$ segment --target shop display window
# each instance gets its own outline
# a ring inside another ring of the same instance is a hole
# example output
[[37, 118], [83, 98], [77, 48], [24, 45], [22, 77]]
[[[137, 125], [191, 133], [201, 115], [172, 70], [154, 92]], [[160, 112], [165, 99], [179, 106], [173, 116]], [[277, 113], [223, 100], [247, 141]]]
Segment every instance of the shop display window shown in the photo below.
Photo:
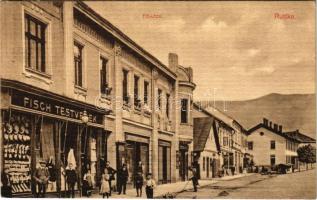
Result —
[[4, 117], [3, 118], [2, 127], [2, 131], [4, 135], [3, 146], [3, 162], [4, 175], [6, 175], [9, 180], [12, 190], [12, 194], [20, 193], [31, 192], [31, 132], [32, 130], [29, 116], [17, 113], [11, 113]]

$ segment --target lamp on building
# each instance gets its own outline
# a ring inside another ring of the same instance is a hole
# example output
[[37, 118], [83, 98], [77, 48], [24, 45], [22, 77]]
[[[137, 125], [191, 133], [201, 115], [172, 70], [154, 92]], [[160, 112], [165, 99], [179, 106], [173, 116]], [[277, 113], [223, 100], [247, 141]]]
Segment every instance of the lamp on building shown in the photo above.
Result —
[[81, 118], [82, 123], [87, 124], [89, 120], [86, 110], [85, 110], [82, 115]]

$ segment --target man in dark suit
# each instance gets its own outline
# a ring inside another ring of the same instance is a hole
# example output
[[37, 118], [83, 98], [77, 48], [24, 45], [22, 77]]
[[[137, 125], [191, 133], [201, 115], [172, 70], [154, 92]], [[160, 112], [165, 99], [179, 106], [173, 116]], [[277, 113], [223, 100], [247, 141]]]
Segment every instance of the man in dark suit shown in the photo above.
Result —
[[121, 168], [118, 171], [117, 177], [118, 181], [118, 194], [120, 195], [123, 190], [123, 194], [126, 194], [126, 186], [129, 174], [127, 168], [125, 164], [123, 164]]
[[110, 177], [109, 179], [110, 195], [111, 197], [112, 185], [112, 181], [115, 180], [115, 175], [117, 171], [110, 166], [110, 162], [108, 160], [106, 163], [106, 167], [105, 167], [107, 170]]

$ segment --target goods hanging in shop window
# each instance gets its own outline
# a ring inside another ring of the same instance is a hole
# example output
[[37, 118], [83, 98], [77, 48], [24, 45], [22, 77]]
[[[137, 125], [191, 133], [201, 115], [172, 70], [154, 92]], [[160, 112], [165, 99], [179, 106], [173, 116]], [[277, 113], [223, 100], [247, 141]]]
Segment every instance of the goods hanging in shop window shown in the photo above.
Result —
[[3, 153], [4, 157], [4, 171], [8, 177], [12, 188], [12, 193], [31, 192], [31, 151], [30, 142], [31, 130], [30, 123], [26, 117], [21, 115], [16, 115], [11, 117], [9, 121], [3, 122], [2, 126], [4, 135]]

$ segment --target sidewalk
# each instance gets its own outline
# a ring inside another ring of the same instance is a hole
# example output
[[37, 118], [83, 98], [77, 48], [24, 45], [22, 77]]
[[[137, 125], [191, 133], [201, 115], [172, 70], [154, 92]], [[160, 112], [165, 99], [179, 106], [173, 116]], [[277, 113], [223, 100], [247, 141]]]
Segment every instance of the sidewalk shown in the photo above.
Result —
[[[182, 181], [184, 182], [179, 182], [167, 184], [158, 185], [155, 189], [154, 192], [154, 197], [161, 197], [166, 194], [169, 193], [175, 194], [186, 190], [190, 190], [193, 189], [192, 182], [190, 181]], [[247, 176], [253, 175], [253, 173], [248, 173], [246, 174], [240, 174], [232, 176], [227, 176], [220, 178], [214, 178], [210, 180], [199, 180], [200, 187], [202, 187], [216, 183], [220, 181], [226, 180], [230, 180]], [[136, 198], [134, 199], [141, 198], [146, 198], [145, 190], [143, 187], [143, 190], [142, 197], [136, 197], [136, 190], [134, 189], [130, 189], [126, 191], [126, 195], [119, 195], [115, 192], [113, 192], [112, 196], [109, 198], [121, 198], [119, 199], [127, 198], [131, 199], [132, 198]], [[90, 197], [93, 198], [100, 198], [102, 197], [98, 194], [94, 194]]]

